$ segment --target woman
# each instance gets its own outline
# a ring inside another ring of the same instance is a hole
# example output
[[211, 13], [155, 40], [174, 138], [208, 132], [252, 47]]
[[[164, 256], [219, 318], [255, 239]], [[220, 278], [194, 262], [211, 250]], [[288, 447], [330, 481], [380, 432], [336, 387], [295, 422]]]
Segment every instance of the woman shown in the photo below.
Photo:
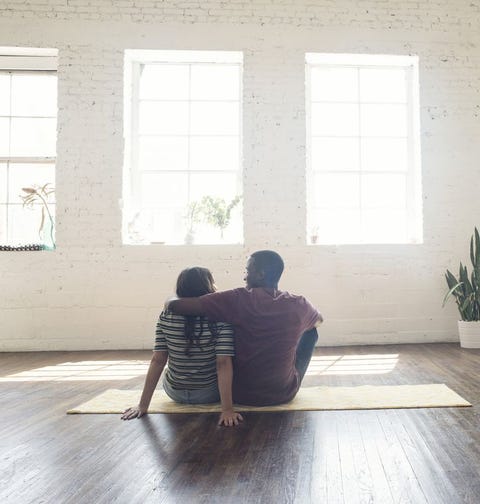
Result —
[[[163, 377], [163, 387], [168, 396], [176, 402], [192, 404], [221, 402], [222, 410], [218, 424], [229, 426], [237, 425], [243, 419], [241, 415], [234, 411], [232, 401], [232, 356], [234, 355], [233, 328], [227, 323], [212, 323], [204, 317], [194, 316], [182, 316], [163, 311], [157, 324], [155, 346], [139, 405], [126, 409], [121, 418], [126, 421], [145, 415], [161, 375], [168, 360], [168, 366]], [[182, 271], [177, 280], [176, 293], [178, 297], [197, 297], [216, 291], [212, 274], [207, 268], [193, 267]]]

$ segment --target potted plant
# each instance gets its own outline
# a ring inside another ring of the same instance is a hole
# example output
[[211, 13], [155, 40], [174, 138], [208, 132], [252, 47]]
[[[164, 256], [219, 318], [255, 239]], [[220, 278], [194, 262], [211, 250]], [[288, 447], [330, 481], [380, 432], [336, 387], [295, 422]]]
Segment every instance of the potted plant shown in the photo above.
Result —
[[20, 195], [20, 197], [23, 201], [23, 205], [32, 208], [34, 204], [39, 203], [41, 204], [41, 219], [39, 229], [39, 234], [40, 238], [47, 249], [55, 249], [54, 228], [54, 221], [50, 210], [48, 201], [51, 194], [55, 193], [55, 187], [49, 187], [51, 183], [47, 183], [42, 186], [33, 185], [32, 187], [21, 188], [25, 195]]
[[185, 218], [187, 225], [187, 231], [183, 242], [187, 245], [191, 245], [194, 243], [195, 235], [195, 223], [199, 222], [200, 218], [199, 214], [200, 210], [200, 204], [197, 200], [188, 205], [187, 210], [187, 215], [186, 213]]
[[219, 229], [221, 238], [223, 239], [224, 230], [228, 227], [231, 219], [231, 212], [240, 201], [241, 196], [237, 195], [233, 200], [228, 203], [222, 198], [208, 196], [204, 196], [201, 200], [198, 205], [194, 207], [195, 215], [195, 219], [201, 219]]
[[313, 225], [310, 231], [310, 243], [313, 244], [317, 244], [318, 239], [319, 229], [318, 225]]
[[467, 267], [460, 262], [458, 279], [448, 269], [445, 276], [449, 290], [444, 298], [443, 307], [450, 297], [454, 297], [460, 314], [461, 319], [458, 323], [460, 342], [461, 346], [467, 348], [480, 348], [480, 236], [476, 227], [471, 238], [470, 243], [470, 257], [472, 265], [472, 272], [469, 277]]

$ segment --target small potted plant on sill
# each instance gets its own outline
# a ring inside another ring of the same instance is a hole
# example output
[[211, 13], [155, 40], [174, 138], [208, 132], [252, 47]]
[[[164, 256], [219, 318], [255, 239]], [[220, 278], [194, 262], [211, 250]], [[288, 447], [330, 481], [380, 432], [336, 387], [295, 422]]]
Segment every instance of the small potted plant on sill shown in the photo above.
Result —
[[55, 187], [50, 187], [51, 183], [47, 183], [42, 186], [35, 185], [31, 187], [21, 188], [25, 195], [20, 195], [20, 197], [23, 201], [23, 205], [32, 208], [34, 204], [39, 203], [41, 204], [41, 219], [39, 229], [39, 235], [45, 249], [53, 250], [56, 247], [54, 235], [55, 228], [53, 218], [50, 210], [48, 201], [51, 194], [55, 193]]
[[193, 245], [195, 238], [195, 224], [200, 222], [200, 214], [199, 216], [200, 208], [200, 204], [197, 200], [189, 204], [187, 208], [187, 212], [184, 218], [185, 218], [187, 227], [186, 236], [185, 234], [184, 243], [187, 245]]
[[228, 203], [222, 198], [208, 196], [204, 196], [194, 209], [195, 213], [195, 218], [197, 221], [201, 220], [219, 229], [221, 239], [223, 240], [225, 230], [230, 223], [232, 211], [241, 200], [241, 196], [238, 195]]
[[450, 297], [454, 297], [460, 314], [461, 320], [458, 321], [458, 325], [460, 342], [461, 347], [468, 348], [480, 348], [480, 236], [476, 227], [471, 238], [470, 243], [470, 257], [473, 269], [471, 275], [468, 274], [467, 267], [460, 262], [459, 273], [458, 279], [447, 269], [445, 276], [449, 290], [444, 298], [443, 307]]

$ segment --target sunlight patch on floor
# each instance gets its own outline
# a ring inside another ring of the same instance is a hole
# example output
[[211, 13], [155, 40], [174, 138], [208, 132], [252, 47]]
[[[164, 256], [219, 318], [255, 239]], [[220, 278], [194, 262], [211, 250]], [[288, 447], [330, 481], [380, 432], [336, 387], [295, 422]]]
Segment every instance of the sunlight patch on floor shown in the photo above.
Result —
[[0, 376], [0, 382], [23, 382], [56, 381], [97, 381], [120, 380], [129, 380], [146, 374], [149, 365], [148, 361], [130, 360], [116, 361], [93, 361], [67, 362], [51, 366], [46, 366], [3, 376]]
[[324, 375], [349, 375], [372, 374], [386, 374], [391, 372], [395, 367], [399, 359], [399, 354], [374, 354], [370, 355], [340, 355], [318, 356], [313, 356], [306, 373], [307, 376]]

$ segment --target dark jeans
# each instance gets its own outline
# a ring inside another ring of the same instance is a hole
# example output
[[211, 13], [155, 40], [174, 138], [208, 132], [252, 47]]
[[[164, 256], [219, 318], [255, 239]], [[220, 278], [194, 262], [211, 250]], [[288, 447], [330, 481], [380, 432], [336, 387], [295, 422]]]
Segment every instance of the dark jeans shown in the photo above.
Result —
[[316, 328], [306, 331], [301, 337], [297, 347], [296, 353], [296, 357], [295, 366], [298, 372], [299, 376], [299, 383], [301, 384], [311, 359], [314, 349], [316, 343], [318, 339], [318, 334]]

